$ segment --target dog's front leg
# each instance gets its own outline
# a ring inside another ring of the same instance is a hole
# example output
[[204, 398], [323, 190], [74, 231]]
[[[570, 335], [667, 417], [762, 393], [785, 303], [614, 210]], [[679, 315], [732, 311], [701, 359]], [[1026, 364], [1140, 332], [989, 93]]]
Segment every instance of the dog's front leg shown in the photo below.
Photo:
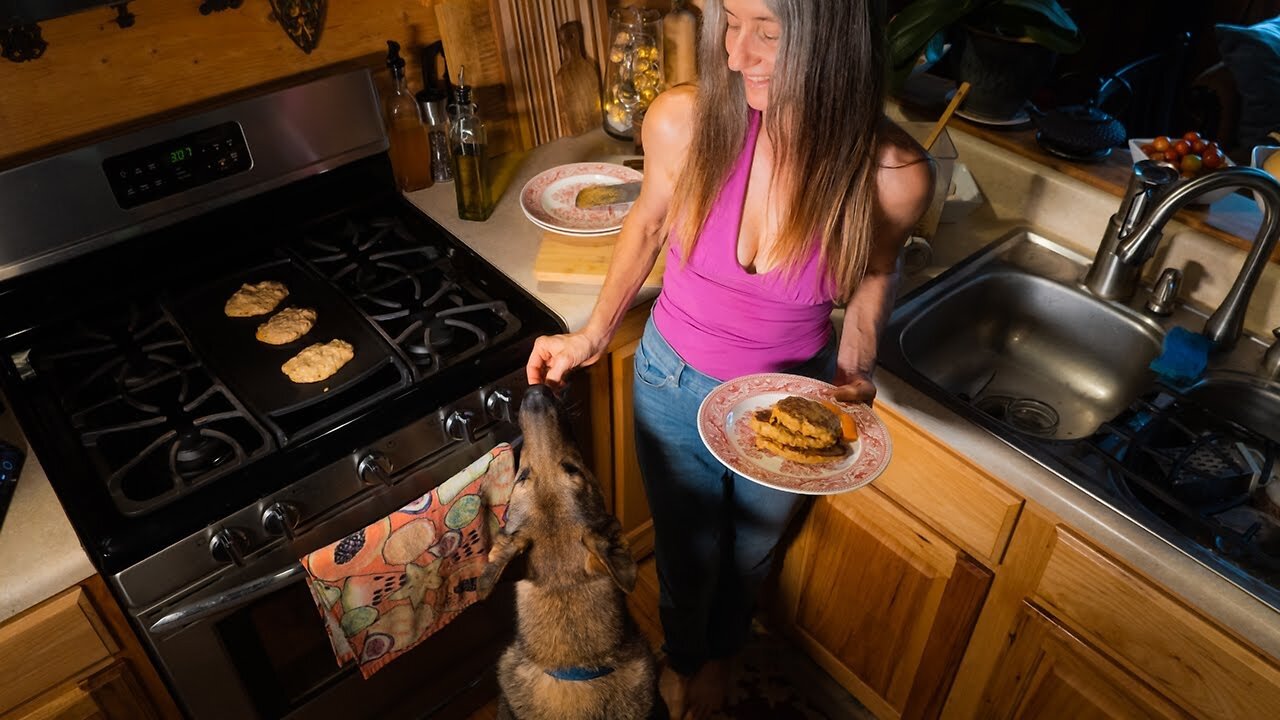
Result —
[[499, 534], [488, 555], [488, 563], [482, 572], [477, 584], [477, 591], [481, 599], [487, 598], [510, 561], [526, 549], [530, 543], [527, 537], [519, 533], [509, 534], [504, 532]]

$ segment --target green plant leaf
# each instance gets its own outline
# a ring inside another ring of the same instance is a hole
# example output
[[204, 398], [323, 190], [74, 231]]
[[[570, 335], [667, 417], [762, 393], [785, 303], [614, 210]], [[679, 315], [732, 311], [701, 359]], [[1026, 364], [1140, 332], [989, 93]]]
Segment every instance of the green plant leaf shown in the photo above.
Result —
[[888, 28], [890, 63], [895, 72], [905, 67], [908, 72], [932, 38], [972, 12], [978, 0], [918, 0], [893, 17]]
[[1054, 0], [1002, 0], [980, 13], [981, 23], [976, 16], [974, 26], [998, 32], [1009, 37], [1026, 37], [1058, 53], [1070, 53], [1078, 51], [1083, 43], [1077, 26]]

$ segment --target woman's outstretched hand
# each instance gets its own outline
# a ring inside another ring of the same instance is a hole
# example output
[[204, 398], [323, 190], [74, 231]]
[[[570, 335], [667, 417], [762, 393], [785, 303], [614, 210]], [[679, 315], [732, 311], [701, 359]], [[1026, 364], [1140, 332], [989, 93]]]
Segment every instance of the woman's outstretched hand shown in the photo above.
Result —
[[870, 406], [874, 400], [877, 390], [869, 375], [861, 372], [837, 372], [837, 388], [833, 396], [837, 401], [847, 403], [864, 403]]
[[559, 390], [563, 385], [563, 378], [570, 371], [579, 367], [589, 365], [597, 361], [603, 352], [603, 347], [584, 333], [574, 333], [537, 337], [526, 367], [528, 381], [531, 385], [544, 383], [554, 390]]

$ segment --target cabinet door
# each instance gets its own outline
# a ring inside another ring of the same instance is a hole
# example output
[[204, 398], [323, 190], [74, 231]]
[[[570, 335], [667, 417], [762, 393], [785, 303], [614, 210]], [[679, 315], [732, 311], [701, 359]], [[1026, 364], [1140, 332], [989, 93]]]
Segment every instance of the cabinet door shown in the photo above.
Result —
[[614, 350], [609, 357], [611, 381], [614, 478], [614, 509], [635, 555], [639, 557], [647, 556], [653, 549], [653, 536], [652, 523], [636, 454], [634, 440], [633, 386], [634, 356], [640, 340], [636, 339]]
[[16, 711], [13, 720], [146, 720], [158, 717], [126, 661], [119, 661], [91, 676], [57, 691], [50, 696]]
[[780, 580], [780, 599], [801, 643], [823, 667], [880, 718], [936, 717], [942, 708], [993, 574], [871, 486], [855, 492], [818, 500], [787, 554]]
[[981, 717], [1025, 720], [1059, 718], [1082, 720], [1125, 718], [1185, 718], [1190, 717], [1138, 679], [1130, 674], [1030, 603], [1024, 603], [1017, 623], [985, 694]]

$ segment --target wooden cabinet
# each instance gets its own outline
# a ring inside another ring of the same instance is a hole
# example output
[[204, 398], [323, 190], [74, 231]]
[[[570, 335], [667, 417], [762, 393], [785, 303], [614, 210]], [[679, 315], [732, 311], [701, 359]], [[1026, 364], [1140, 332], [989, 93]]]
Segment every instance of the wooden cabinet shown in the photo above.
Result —
[[651, 302], [632, 309], [625, 318], [609, 347], [605, 356], [586, 370], [591, 392], [592, 438], [594, 465], [593, 470], [604, 488], [607, 501], [621, 524], [635, 556], [639, 558], [649, 555], [654, 547], [652, 523], [634, 447], [633, 394], [632, 384], [634, 355], [651, 310]]
[[0, 624], [0, 716], [1, 720], [34, 720], [43, 718], [125, 720], [181, 717], [178, 710], [100, 577], [96, 576]]
[[873, 487], [818, 500], [786, 555], [779, 585], [779, 608], [808, 654], [881, 718], [936, 716], [942, 707], [992, 578], [991, 572]]
[[1086, 720], [1117, 718], [1190, 718], [1187, 714], [1032, 604], [1024, 603], [1016, 625], [987, 688], [980, 716], [985, 718], [1025, 720], [1059, 718]]
[[1231, 635], [1158, 586], [1101, 551], [1041, 509], [1030, 507], [1023, 515], [974, 632], [943, 716], [951, 718], [990, 717], [1184, 717], [1234, 719], [1275, 717], [1280, 704], [1280, 665], [1248, 646], [1248, 639]]

